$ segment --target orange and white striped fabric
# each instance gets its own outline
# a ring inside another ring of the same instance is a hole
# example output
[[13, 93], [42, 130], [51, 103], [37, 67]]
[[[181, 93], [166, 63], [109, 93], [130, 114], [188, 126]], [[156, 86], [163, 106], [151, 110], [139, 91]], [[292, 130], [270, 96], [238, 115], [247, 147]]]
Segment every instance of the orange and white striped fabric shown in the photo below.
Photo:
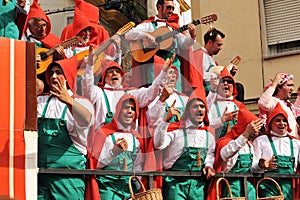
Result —
[[[0, 69], [1, 67], [0, 77], [0, 129], [0, 196], [4, 196], [13, 197], [20, 200], [31, 199], [37, 199], [36, 189], [37, 170], [36, 164], [37, 156], [37, 133], [34, 131], [29, 133], [24, 131], [25, 124], [26, 100], [26, 42], [0, 37]], [[25, 145], [28, 141], [29, 145]]]

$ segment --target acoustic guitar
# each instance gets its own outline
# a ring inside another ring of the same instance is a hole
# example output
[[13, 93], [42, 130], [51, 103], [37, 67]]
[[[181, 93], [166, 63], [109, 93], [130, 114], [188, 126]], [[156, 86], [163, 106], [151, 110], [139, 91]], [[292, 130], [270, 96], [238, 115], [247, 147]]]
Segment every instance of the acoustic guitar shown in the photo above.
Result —
[[[101, 61], [105, 58], [105, 54], [104, 52], [108, 47], [109, 45], [113, 43], [113, 39], [109, 38], [105, 43], [104, 42], [101, 46], [94, 50], [94, 68], [93, 72], [95, 76], [98, 76], [102, 71]], [[133, 22], [129, 22], [126, 24], [118, 30], [115, 34], [116, 35], [121, 35], [125, 33], [135, 26], [135, 23]], [[90, 54], [88, 49], [77, 54], [77, 60], [80, 61]], [[77, 75], [82, 76], [85, 70], [85, 66], [81, 66], [78, 70]]]
[[[187, 30], [189, 25], [185, 25], [181, 27], [172, 31], [170, 31], [170, 30], [167, 26], [159, 27], [153, 32], [148, 32], [148, 34], [152, 35], [155, 39], [156, 44], [154, 45], [149, 43], [147, 39], [142, 39], [135, 41], [131, 41], [130, 44], [131, 53], [133, 58], [138, 62], [145, 62], [149, 60], [158, 50], [164, 50], [168, 48], [172, 45], [173, 41], [173, 36]], [[196, 26], [200, 24], [206, 24], [211, 23], [217, 20], [217, 14], [213, 14], [208, 16], [202, 17], [203, 18], [197, 20], [193, 20], [192, 24]]]
[[50, 49], [44, 48], [37, 48], [36, 51], [37, 69], [36, 73], [39, 74], [43, 73], [47, 68], [49, 64], [53, 61], [53, 54], [59, 46], [62, 46], [64, 48], [70, 47], [75, 45], [76, 44], [80, 41], [80, 37], [78, 36], [76, 36], [66, 40], [61, 43]]
[[[234, 65], [238, 65], [241, 60], [241, 57], [239, 56], [235, 56], [237, 57], [234, 57], [226, 67], [229, 73], [231, 71]], [[224, 66], [214, 66], [210, 68], [209, 71], [210, 73], [214, 73], [218, 76], [219, 76], [221, 72], [224, 68]]]

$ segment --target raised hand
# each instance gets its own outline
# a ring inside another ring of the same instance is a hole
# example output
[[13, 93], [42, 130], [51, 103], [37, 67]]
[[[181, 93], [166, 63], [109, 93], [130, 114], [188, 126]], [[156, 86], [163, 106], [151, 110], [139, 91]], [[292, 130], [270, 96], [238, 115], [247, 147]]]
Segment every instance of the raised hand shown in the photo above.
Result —
[[165, 72], [169, 71], [168, 70], [171, 66], [175, 58], [176, 54], [177, 53], [173, 53], [171, 57], [172, 58], [167, 58], [165, 61], [164, 66], [163, 64], [162, 70]]
[[221, 118], [222, 122], [227, 122], [231, 120], [236, 120], [238, 115], [238, 112], [240, 111], [236, 110], [231, 112], [226, 111], [229, 109], [226, 107], [224, 112]]
[[179, 109], [175, 108], [176, 100], [174, 100], [174, 101], [168, 110], [168, 111], [164, 119], [166, 122], [169, 122], [175, 115], [178, 116], [178, 119], [180, 119], [179, 115], [180, 117], [181, 111], [180, 113]]
[[50, 91], [51, 94], [59, 99], [60, 101], [69, 105], [73, 105], [73, 99], [70, 95], [67, 90], [67, 84], [65, 79], [64, 81], [59, 79], [61, 77], [58, 77], [57, 85], [53, 84], [51, 85], [52, 89]]
[[118, 138], [115, 143], [113, 148], [112, 151], [115, 154], [113, 155], [117, 155], [128, 149], [128, 145], [127, 141], [123, 138]]

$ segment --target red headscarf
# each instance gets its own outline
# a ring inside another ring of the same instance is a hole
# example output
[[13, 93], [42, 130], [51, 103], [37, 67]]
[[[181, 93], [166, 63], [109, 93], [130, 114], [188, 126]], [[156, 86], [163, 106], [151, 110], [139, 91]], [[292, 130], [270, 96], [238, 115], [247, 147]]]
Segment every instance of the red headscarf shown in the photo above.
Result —
[[46, 80], [48, 85], [50, 85], [50, 70], [53, 66], [57, 65], [61, 67], [63, 71], [65, 78], [69, 87], [73, 92], [74, 94], [76, 91], [76, 86], [77, 68], [77, 57], [75, 56], [72, 57], [67, 59], [65, 59], [53, 62], [47, 67], [46, 74]]
[[124, 71], [120, 65], [116, 62], [111, 60], [105, 59], [101, 61], [101, 65], [103, 68], [103, 69], [100, 81], [99, 80], [98, 85], [100, 88], [104, 88], [105, 82], [105, 78], [107, 70], [111, 68], [118, 68], [121, 72], [122, 80], [122, 84], [124, 88], [127, 88], [128, 86], [126, 83], [126, 76]]
[[38, 3], [38, 0], [34, 0], [31, 6], [25, 22], [25, 25], [23, 31], [23, 35], [26, 31], [28, 26], [28, 20], [32, 18], [40, 18], [44, 20], [48, 24], [46, 32], [47, 35], [42, 39], [39, 41], [47, 47], [49, 48], [53, 48], [55, 46], [60, 43], [60, 41], [58, 37], [50, 33], [51, 29], [51, 24], [50, 20]]
[[[287, 114], [280, 104], [281, 103], [277, 103], [275, 107], [269, 115], [267, 119], [267, 131], [270, 131], [271, 123], [273, 119], [277, 116], [281, 114], [282, 115], [287, 119], [288, 119], [288, 115]], [[288, 121], [287, 123], [287, 131], [290, 133], [292, 131], [290, 127]]]
[[232, 95], [235, 97], [237, 94], [235, 79], [234, 78], [230, 73], [227, 68], [228, 67], [224, 67], [222, 71], [220, 73], [220, 79], [227, 77], [228, 77], [234, 81], [233, 87], [233, 91]]
[[203, 102], [205, 106], [206, 110], [205, 113], [205, 117], [203, 121], [204, 123], [204, 129], [208, 130], [209, 123], [208, 114], [208, 110], [206, 102], [206, 97], [205, 92], [203, 88], [196, 88], [190, 96], [185, 107], [185, 109], [180, 121], [178, 122], [174, 122], [169, 124], [168, 131], [172, 131], [181, 128], [185, 128], [185, 124], [182, 122], [185, 122], [189, 117], [189, 111], [191, 104], [193, 100], [197, 99]]

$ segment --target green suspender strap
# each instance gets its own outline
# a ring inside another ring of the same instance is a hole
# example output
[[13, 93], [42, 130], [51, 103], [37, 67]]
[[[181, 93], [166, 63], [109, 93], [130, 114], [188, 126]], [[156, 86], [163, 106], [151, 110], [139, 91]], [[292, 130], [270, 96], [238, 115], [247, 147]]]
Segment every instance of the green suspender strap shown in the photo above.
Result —
[[112, 119], [114, 115], [115, 114], [111, 112], [110, 105], [106, 94], [104, 90], [105, 89], [102, 89], [104, 97], [107, 110], [107, 111], [104, 124], [107, 124], [112, 121]]
[[[42, 113], [41, 118], [45, 118], [45, 115], [50, 101], [53, 96], [50, 96], [47, 101], [44, 108]], [[67, 110], [67, 106], [65, 106], [63, 111], [62, 114], [61, 119], [63, 120], [65, 117]]]

